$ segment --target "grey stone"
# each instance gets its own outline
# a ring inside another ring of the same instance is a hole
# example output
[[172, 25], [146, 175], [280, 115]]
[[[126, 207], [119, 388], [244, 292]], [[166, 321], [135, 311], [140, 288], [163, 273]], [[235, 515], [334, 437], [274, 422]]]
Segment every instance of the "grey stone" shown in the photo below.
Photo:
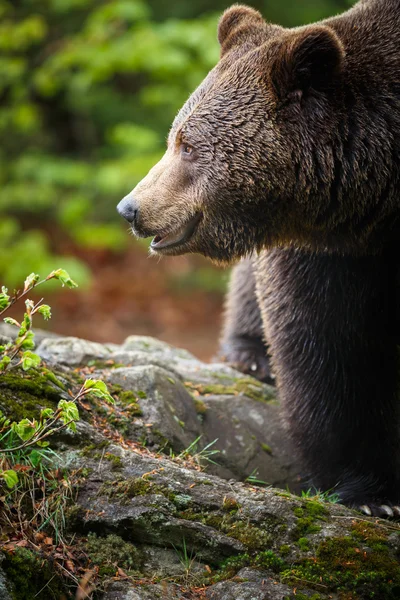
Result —
[[136, 439], [139, 426], [140, 438], [151, 444], [166, 445], [177, 451], [184, 450], [198, 437], [200, 426], [194, 403], [192, 398], [176, 375], [158, 366], [149, 365], [114, 369], [109, 371], [107, 378], [108, 383], [119, 385], [125, 390], [141, 393], [138, 400], [142, 413], [141, 419], [135, 419], [135, 424], [130, 431], [131, 436]]
[[169, 583], [162, 584], [135, 585], [130, 582], [125, 581], [118, 581], [114, 582], [110, 582], [107, 587], [105, 592], [101, 596], [101, 600], [188, 600], [187, 594], [182, 594], [179, 589], [179, 586]]
[[228, 478], [245, 479], [250, 476], [255, 480], [262, 481], [269, 485], [285, 488], [288, 484], [293, 491], [299, 488], [298, 477], [299, 467], [294, 460], [294, 451], [282, 422], [278, 404], [274, 402], [260, 402], [248, 397], [242, 393], [236, 396], [210, 396], [202, 398], [207, 408], [203, 418], [204, 443], [209, 443], [216, 439], [218, 440], [213, 447], [221, 452], [214, 459], [220, 464], [220, 469], [211, 464], [208, 468], [209, 472]]
[[[207, 589], [206, 598], [210, 600], [296, 600], [296, 594], [291, 587], [280, 583], [269, 573], [259, 571], [246, 568], [239, 571], [236, 576], [237, 581], [224, 581], [211, 586]], [[319, 594], [318, 598], [322, 600], [326, 598], [333, 598], [324, 594]], [[302, 587], [301, 593], [308, 596], [308, 591]], [[310, 591], [310, 596], [316, 592]]]
[[47, 337], [41, 341], [36, 351], [43, 359], [51, 363], [55, 363], [63, 365], [75, 366], [87, 364], [90, 360], [107, 360], [111, 358], [111, 353], [115, 350], [116, 346], [111, 344], [106, 345], [95, 342], [80, 339], [75, 337], [55, 338], [51, 338]]
[[167, 343], [148, 336], [142, 336], [130, 335], [124, 342], [121, 347], [121, 351], [129, 352], [134, 351], [146, 352], [157, 358], [160, 358], [164, 360], [177, 361], [184, 359], [187, 360], [196, 360], [194, 356], [186, 350], [173, 347]]

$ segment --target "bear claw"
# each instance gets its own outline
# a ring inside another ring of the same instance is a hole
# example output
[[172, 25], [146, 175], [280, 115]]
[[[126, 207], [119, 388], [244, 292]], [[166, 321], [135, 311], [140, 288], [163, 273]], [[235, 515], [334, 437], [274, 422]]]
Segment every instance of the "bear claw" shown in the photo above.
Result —
[[383, 518], [400, 518], [400, 505], [395, 505], [390, 506], [387, 504], [383, 504], [379, 505], [375, 504], [365, 504], [359, 506], [358, 510], [368, 516], [378, 517]]

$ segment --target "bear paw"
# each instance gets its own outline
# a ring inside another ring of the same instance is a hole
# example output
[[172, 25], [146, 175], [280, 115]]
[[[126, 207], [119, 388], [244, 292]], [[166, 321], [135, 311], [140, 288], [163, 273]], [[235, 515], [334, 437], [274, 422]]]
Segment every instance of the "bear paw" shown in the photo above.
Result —
[[266, 347], [261, 340], [245, 338], [235, 338], [223, 343], [219, 355], [219, 359], [229, 363], [233, 367], [241, 372], [252, 376], [265, 383], [274, 384], [274, 377], [272, 373]]

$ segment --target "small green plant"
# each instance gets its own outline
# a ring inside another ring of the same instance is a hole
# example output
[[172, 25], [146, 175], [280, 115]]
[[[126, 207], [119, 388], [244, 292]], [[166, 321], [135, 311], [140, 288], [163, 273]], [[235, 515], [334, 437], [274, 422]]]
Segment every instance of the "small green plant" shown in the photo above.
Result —
[[[40, 357], [31, 351], [35, 348], [34, 338], [34, 334], [32, 330], [33, 318], [35, 314], [41, 314], [46, 321], [51, 317], [51, 311], [50, 306], [42, 303], [42, 300], [35, 304], [32, 300], [27, 299], [25, 302], [26, 311], [23, 319], [20, 323], [15, 319], [10, 317], [6, 317], [2, 320], [8, 324], [18, 328], [18, 333], [15, 339], [4, 345], [0, 345], [0, 373], [15, 367], [21, 366], [24, 371], [40, 365], [41, 361]], [[77, 284], [72, 280], [67, 272], [62, 269], [58, 269], [51, 272], [45, 279], [41, 280], [38, 274], [32, 273], [27, 277], [24, 283], [24, 287], [22, 291], [16, 291], [10, 296], [6, 287], [1, 287], [0, 300], [0, 316], [10, 309], [15, 303], [24, 297], [35, 288], [44, 283], [52, 279], [60, 281], [62, 285], [71, 288], [77, 287]]]
[[203, 466], [203, 462], [205, 461], [216, 465], [217, 463], [210, 457], [214, 456], [220, 452], [218, 449], [212, 449], [212, 446], [219, 440], [216, 439], [208, 444], [202, 449], [198, 451], [198, 445], [200, 440], [202, 436], [200, 435], [185, 449], [176, 457], [171, 449], [170, 452], [170, 458], [177, 458], [183, 460], [190, 460], [196, 463], [197, 466]]
[[173, 543], [172, 545], [179, 559], [179, 561], [184, 571], [182, 576], [177, 579], [186, 586], [189, 587], [197, 585], [201, 579], [199, 571], [196, 572], [196, 564], [197, 554], [193, 550], [189, 550], [187, 546], [185, 538], [182, 538], [182, 549], [177, 549]]
[[[104, 382], [87, 379], [76, 394], [69, 398], [60, 400], [55, 410], [47, 407], [41, 410], [39, 418], [35, 419], [25, 418], [19, 421], [11, 421], [0, 410], [0, 477], [10, 489], [18, 484], [18, 472], [11, 467], [17, 452], [23, 452], [32, 447], [46, 448], [50, 443], [46, 439], [62, 430], [76, 431], [76, 423], [79, 419], [78, 402], [87, 395], [94, 395], [103, 399], [110, 403], [114, 402]], [[39, 368], [41, 364], [41, 357], [32, 351], [35, 347], [33, 327], [33, 316], [40, 313], [45, 319], [51, 318], [51, 309], [42, 300], [35, 304], [32, 300], [26, 299], [25, 304], [26, 309], [23, 320], [19, 323], [15, 318], [5, 317], [4, 321], [8, 324], [19, 328], [16, 338], [4, 345], [0, 345], [0, 375], [12, 368], [20, 367], [25, 371]], [[8, 294], [8, 289], [2, 286], [0, 296], [0, 316], [36, 287], [52, 279], [59, 280], [62, 285], [71, 288], [78, 287], [66, 271], [61, 268], [50, 273], [45, 279], [41, 280], [39, 275], [32, 273], [25, 279], [23, 291], [15, 291], [12, 296]], [[53, 381], [60, 384], [55, 376], [46, 370], [46, 374]]]
[[259, 486], [263, 486], [272, 487], [267, 482], [258, 478], [258, 470], [254, 469], [252, 472], [245, 480], [246, 483], [250, 483], [252, 485]]
[[323, 502], [336, 503], [340, 503], [340, 497], [336, 492], [332, 491], [333, 488], [323, 492], [314, 488], [310, 488], [306, 490], [302, 490], [301, 495], [302, 498]]
[[[64, 536], [68, 506], [76, 493], [76, 486], [82, 476], [81, 470], [73, 471], [62, 468], [60, 458], [49, 445], [49, 438], [63, 430], [75, 432], [80, 417], [78, 406], [85, 397], [95, 396], [108, 403], [115, 403], [103, 381], [86, 379], [77, 390], [70, 390], [42, 363], [41, 357], [34, 352], [33, 316], [40, 314], [46, 319], [50, 318], [52, 309], [41, 300], [36, 303], [26, 298], [24, 318], [20, 322], [13, 318], [5, 317], [4, 321], [18, 329], [14, 339], [0, 346], [0, 382], [11, 376], [7, 373], [12, 369], [29, 372], [27, 376], [21, 372], [21, 381], [30, 378], [30, 370], [55, 385], [60, 391], [53, 396], [59, 400], [55, 407], [46, 406], [41, 409], [38, 416], [30, 414], [16, 420], [11, 419], [0, 411], [0, 492], [2, 508], [0, 512], [0, 530], [6, 527], [9, 532], [8, 547], [13, 552], [22, 542], [27, 548], [40, 549], [41, 558], [47, 558], [61, 576], [70, 578], [77, 584], [78, 580], [74, 574], [74, 568], [67, 570], [64, 566], [72, 557]], [[25, 281], [23, 290], [10, 295], [5, 287], [1, 288], [0, 299], [0, 315], [2, 315], [34, 288], [54, 278], [69, 288], [77, 287], [66, 271], [59, 268], [43, 280], [33, 272]]]
[[74, 397], [70, 400], [60, 399], [56, 410], [49, 408], [42, 409], [38, 420], [25, 418], [18, 422], [9, 420], [0, 411], [0, 468], [0, 476], [10, 489], [18, 483], [18, 476], [15, 470], [4, 468], [8, 455], [25, 450], [33, 446], [45, 448], [49, 445], [47, 438], [65, 429], [76, 432], [76, 423], [79, 419], [79, 412], [77, 404], [83, 397], [90, 395], [102, 398], [110, 403], [114, 402], [104, 382], [95, 380], [87, 379]]

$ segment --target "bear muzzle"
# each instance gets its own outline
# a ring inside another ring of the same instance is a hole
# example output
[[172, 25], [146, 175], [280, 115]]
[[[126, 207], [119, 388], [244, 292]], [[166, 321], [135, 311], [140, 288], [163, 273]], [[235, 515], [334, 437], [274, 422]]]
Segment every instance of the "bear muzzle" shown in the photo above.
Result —
[[130, 224], [133, 232], [135, 236], [144, 238], [149, 237], [154, 235], [154, 232], [150, 231], [143, 227], [142, 223], [140, 218], [141, 212], [139, 208], [139, 204], [132, 194], [131, 192], [121, 200], [117, 206], [117, 210], [120, 215]]
[[198, 212], [193, 217], [177, 228], [167, 233], [157, 234], [153, 239], [149, 247], [154, 251], [160, 251], [179, 247], [189, 242], [195, 232], [203, 214]]

